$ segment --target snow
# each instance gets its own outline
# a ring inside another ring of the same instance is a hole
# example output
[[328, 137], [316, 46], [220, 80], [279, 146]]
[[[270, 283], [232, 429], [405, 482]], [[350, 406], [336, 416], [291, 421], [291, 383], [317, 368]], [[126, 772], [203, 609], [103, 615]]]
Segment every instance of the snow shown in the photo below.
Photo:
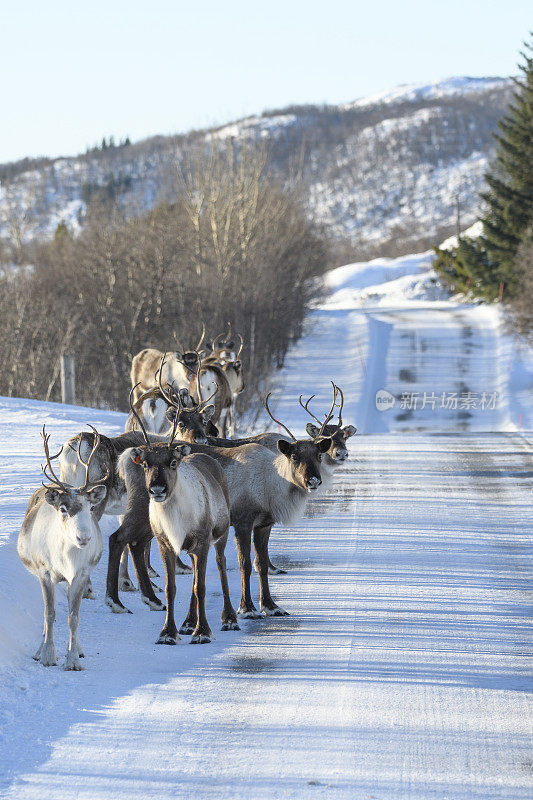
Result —
[[[475, 239], [480, 237], [483, 232], [483, 224], [479, 219], [476, 222], [465, 230], [461, 232], [461, 237], [464, 238]], [[458, 237], [455, 235], [448, 238], [439, 246], [441, 250], [450, 250], [457, 247], [458, 243]]]
[[[432, 267], [433, 253], [429, 252], [392, 259], [380, 259], [343, 266], [328, 273], [325, 281], [330, 293], [316, 309], [308, 324], [308, 334], [289, 352], [279, 394], [284, 392], [276, 411], [301, 431], [306, 421], [293, 412], [298, 406], [298, 396], [316, 394], [315, 408], [327, 409], [331, 392], [323, 372], [345, 390], [345, 417], [363, 433], [427, 431], [501, 431], [533, 428], [533, 375], [531, 351], [506, 330], [505, 318], [499, 305], [465, 303], [463, 297], [450, 297], [446, 288], [441, 285]], [[394, 396], [394, 403], [387, 411], [377, 410], [376, 394], [382, 389]], [[314, 354], [327, 354], [315, 359]]]
[[281, 114], [277, 115], [260, 117], [256, 116], [250, 117], [235, 123], [229, 124], [206, 136], [206, 140], [215, 139], [224, 139], [244, 137], [259, 138], [267, 138], [280, 132], [287, 127], [296, 124], [297, 120], [296, 116], [292, 114]]
[[[312, 501], [306, 520], [272, 532], [272, 560], [289, 571], [270, 579], [273, 595], [290, 613], [289, 617], [242, 621], [240, 632], [220, 632], [221, 592], [212, 553], [207, 574], [207, 615], [217, 640], [210, 645], [190, 647], [186, 636], [176, 648], [154, 645], [163, 617], [142, 604], [139, 593], [121, 595], [133, 615], [112, 615], [103, 603], [108, 540], [117, 520], [104, 517], [104, 555], [92, 577], [97, 599], [82, 601], [79, 636], [86, 653], [84, 673], [44, 667], [30, 659], [41, 634], [42, 600], [37, 580], [24, 569], [16, 554], [16, 540], [29, 495], [40, 484], [41, 445], [39, 431], [45, 421], [54, 446], [90, 423], [106, 434], [122, 430], [123, 414], [10, 398], [0, 399], [3, 429], [0, 445], [0, 793], [1, 800], [133, 800], [183, 798], [277, 798], [344, 800], [520, 800], [531, 797], [529, 742], [531, 737], [529, 650], [531, 630], [526, 589], [531, 557], [531, 472], [533, 356], [505, 333], [498, 307], [463, 303], [436, 284], [429, 253], [344, 266], [327, 274], [329, 294], [310, 316], [305, 337], [293, 348], [279, 377], [277, 413], [294, 431], [303, 431], [306, 420], [297, 395], [316, 393], [312, 406], [318, 416], [331, 401], [330, 378], [338, 381], [345, 392], [344, 422], [357, 425], [360, 433], [350, 441], [350, 456], [327, 496]], [[463, 384], [472, 390], [502, 393], [494, 410], [398, 409], [400, 395], [405, 390], [452, 392]], [[64, 654], [67, 638], [65, 591], [57, 591], [56, 646]], [[240, 582], [233, 538], [226, 548], [231, 596], [238, 603]], [[177, 617], [186, 615], [191, 576], [177, 576]], [[392, 410], [377, 411], [376, 390], [388, 390], [396, 401]], [[251, 589], [257, 598], [258, 583], [254, 572]]]
[[403, 84], [391, 90], [386, 90], [360, 99], [345, 105], [344, 108], [363, 108], [376, 105], [403, 102], [413, 102], [423, 100], [433, 100], [456, 95], [467, 95], [473, 93], [483, 92], [495, 88], [499, 88], [509, 83], [509, 78], [495, 77], [479, 77], [475, 78], [458, 76], [428, 83], [414, 84]]
[[[84, 200], [96, 186], [104, 187], [112, 177], [123, 187], [118, 191], [124, 208], [146, 210], [168, 197], [168, 175], [175, 161], [192, 142], [259, 139], [271, 142], [272, 170], [281, 180], [291, 179], [291, 165], [299, 161], [304, 146], [303, 190], [308, 200], [308, 214], [327, 226], [334, 238], [343, 239], [367, 252], [394, 245], [399, 253], [419, 245], [422, 237], [429, 243], [456, 224], [458, 202], [463, 225], [473, 223], [479, 210], [479, 194], [484, 188], [484, 177], [494, 144], [489, 132], [494, 120], [485, 109], [491, 104], [503, 110], [511, 79], [457, 77], [431, 83], [401, 87], [348, 104], [320, 108], [301, 107], [294, 113], [277, 113], [251, 116], [210, 131], [191, 132], [186, 144], [172, 137], [156, 137], [132, 146], [56, 160], [17, 175], [10, 184], [0, 187], [0, 238], [9, 239], [15, 221], [24, 242], [51, 237], [62, 220], [76, 233], [86, 210]], [[332, 125], [327, 145], [323, 145], [323, 125]], [[454, 98], [463, 96], [475, 101], [469, 104], [455, 103]], [[425, 109], [414, 106], [412, 100], [428, 104]]]

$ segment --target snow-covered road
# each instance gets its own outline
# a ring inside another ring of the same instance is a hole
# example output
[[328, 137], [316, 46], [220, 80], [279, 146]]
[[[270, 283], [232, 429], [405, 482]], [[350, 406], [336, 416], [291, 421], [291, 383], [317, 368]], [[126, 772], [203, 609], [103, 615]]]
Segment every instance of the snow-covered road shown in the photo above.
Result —
[[[4, 800], [132, 800], [185, 798], [438, 800], [519, 800], [531, 797], [531, 650], [530, 597], [533, 464], [531, 431], [512, 431], [512, 415], [524, 402], [522, 389], [512, 396], [509, 363], [490, 310], [428, 300], [384, 305], [374, 297], [360, 309], [352, 296], [354, 270], [315, 316], [310, 331], [289, 356], [282, 378], [286, 393], [277, 406], [282, 419], [300, 431], [306, 421], [295, 400], [300, 392], [318, 394], [316, 410], [328, 401], [327, 379], [337, 379], [346, 393], [345, 419], [364, 431], [350, 442], [350, 457], [330, 494], [312, 503], [308, 517], [293, 527], [273, 530], [272, 559], [287, 568], [289, 574], [271, 578], [274, 598], [290, 612], [290, 617], [243, 621], [240, 632], [218, 632], [221, 598], [213, 555], [208, 566], [208, 616], [217, 639], [211, 645], [191, 647], [186, 636], [178, 647], [155, 646], [162, 615], [143, 606], [138, 594], [122, 595], [133, 615], [113, 616], [103, 603], [107, 550], [93, 577], [98, 599], [83, 602], [79, 632], [87, 657], [83, 674], [44, 668], [30, 659], [40, 635], [42, 603], [38, 583], [19, 563], [14, 546], [27, 499], [39, 480], [40, 449], [39, 428], [45, 420], [56, 444], [88, 423], [113, 433], [123, 425], [123, 415], [16, 400], [0, 400], [3, 429], [0, 445], [0, 797]], [[476, 409], [461, 417], [449, 409], [417, 409], [402, 418], [401, 392], [454, 392], [464, 381], [471, 391], [502, 391], [503, 401], [496, 409]], [[405, 262], [356, 274], [358, 289], [404, 280], [419, 267]], [[66, 597], [60, 589], [56, 627], [58, 653], [66, 645]], [[232, 539], [227, 549], [231, 595], [237, 601], [240, 582]], [[178, 615], [185, 616], [191, 577], [178, 576]], [[375, 391], [390, 390], [398, 404], [385, 413], [375, 408]], [[462, 371], [467, 344], [471, 349], [466, 373]], [[104, 533], [114, 530], [114, 520], [106, 521]]]

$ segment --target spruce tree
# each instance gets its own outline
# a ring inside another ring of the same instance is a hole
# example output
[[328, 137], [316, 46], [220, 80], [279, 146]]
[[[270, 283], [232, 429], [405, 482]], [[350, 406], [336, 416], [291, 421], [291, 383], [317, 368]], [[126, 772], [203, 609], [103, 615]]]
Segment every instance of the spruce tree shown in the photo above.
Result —
[[505, 297], [512, 297], [519, 289], [519, 274], [516, 268], [516, 253], [521, 241], [533, 219], [533, 45], [526, 44], [522, 54], [524, 62], [519, 68], [523, 74], [520, 78], [514, 79], [515, 89], [507, 115], [498, 123], [499, 133], [495, 135], [497, 144], [495, 157], [486, 176], [488, 190], [480, 196], [485, 202], [485, 211], [481, 218], [484, 233], [476, 241], [460, 237], [457, 249], [452, 255], [455, 276], [459, 278], [459, 287], [467, 282], [476, 293], [492, 299], [498, 295], [501, 283], [505, 284]]

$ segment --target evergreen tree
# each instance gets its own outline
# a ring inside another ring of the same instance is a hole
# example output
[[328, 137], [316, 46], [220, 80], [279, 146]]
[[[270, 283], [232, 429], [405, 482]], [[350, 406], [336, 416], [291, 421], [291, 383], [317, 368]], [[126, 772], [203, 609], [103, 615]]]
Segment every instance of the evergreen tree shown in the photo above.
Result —
[[514, 79], [516, 88], [507, 114], [499, 123], [499, 132], [495, 137], [497, 142], [496, 155], [485, 177], [489, 190], [482, 194], [486, 209], [481, 219], [483, 226], [483, 235], [476, 240], [460, 238], [457, 248], [447, 257], [438, 254], [437, 268], [441, 266], [445, 278], [456, 280], [457, 288], [464, 288], [467, 283], [477, 294], [493, 299], [497, 296], [502, 282], [505, 287], [506, 296], [513, 296], [519, 289], [519, 274], [516, 268], [516, 256], [517, 250], [528, 226], [533, 220], [533, 45], [525, 45], [524, 63], [519, 67], [523, 74], [520, 79]]

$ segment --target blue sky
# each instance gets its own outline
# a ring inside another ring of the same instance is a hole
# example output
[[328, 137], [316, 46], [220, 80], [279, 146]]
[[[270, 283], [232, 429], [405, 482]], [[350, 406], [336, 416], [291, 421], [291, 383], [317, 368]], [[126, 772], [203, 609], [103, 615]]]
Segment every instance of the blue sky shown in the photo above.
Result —
[[204, 0], [200, 2], [116, 0], [84, 2], [2, 0], [0, 11], [0, 54], [2, 113], [0, 132], [0, 162], [28, 156], [75, 154], [112, 133], [116, 139], [128, 135], [134, 140], [158, 133], [172, 133], [223, 122], [256, 112], [293, 103], [346, 102], [405, 82], [423, 82], [454, 75], [506, 75], [515, 73], [519, 50], [532, 25], [531, 3], [520, 0], [501, 2], [470, 0], [434, 0], [324, 1], [307, 0], [254, 2]]

